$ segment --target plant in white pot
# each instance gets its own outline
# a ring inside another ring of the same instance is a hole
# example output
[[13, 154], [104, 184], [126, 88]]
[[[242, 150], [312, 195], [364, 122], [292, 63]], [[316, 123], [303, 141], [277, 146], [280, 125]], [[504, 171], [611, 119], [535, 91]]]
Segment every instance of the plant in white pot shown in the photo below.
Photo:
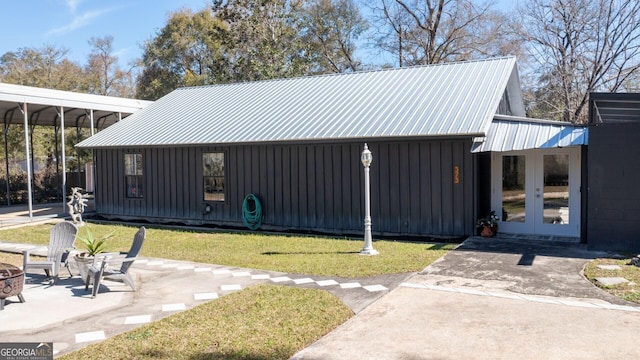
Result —
[[87, 275], [89, 266], [93, 264], [95, 256], [105, 251], [106, 241], [114, 235], [110, 234], [97, 239], [87, 225], [86, 230], [86, 235], [77, 237], [83, 243], [84, 251], [81, 252], [75, 255], [75, 260], [82, 279], [85, 280]]

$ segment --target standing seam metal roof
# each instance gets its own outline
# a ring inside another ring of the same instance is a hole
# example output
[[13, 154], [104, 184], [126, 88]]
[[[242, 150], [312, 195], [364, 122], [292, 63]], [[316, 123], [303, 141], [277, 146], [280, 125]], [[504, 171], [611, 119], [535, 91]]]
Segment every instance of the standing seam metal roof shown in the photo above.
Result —
[[501, 152], [532, 149], [541, 149], [574, 146], [588, 145], [588, 128], [585, 126], [581, 126], [563, 122], [502, 116], [495, 117], [485, 138], [479, 139], [475, 139], [471, 149], [473, 153], [490, 151], [495, 152]]
[[488, 129], [512, 74], [516, 69], [515, 57], [493, 59], [405, 68], [244, 83], [183, 88], [177, 89], [144, 109], [82, 142], [77, 146], [89, 148], [110, 147], [191, 145], [317, 140], [334, 140], [358, 138], [449, 136], [482, 134]]

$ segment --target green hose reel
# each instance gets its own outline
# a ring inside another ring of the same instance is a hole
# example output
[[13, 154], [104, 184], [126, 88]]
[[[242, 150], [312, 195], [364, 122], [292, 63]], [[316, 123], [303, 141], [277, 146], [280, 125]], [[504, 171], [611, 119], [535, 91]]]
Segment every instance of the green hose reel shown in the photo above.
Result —
[[248, 194], [245, 198], [243, 202], [242, 211], [242, 219], [245, 226], [251, 230], [256, 230], [260, 228], [262, 224], [262, 207], [260, 201], [256, 195], [252, 194]]

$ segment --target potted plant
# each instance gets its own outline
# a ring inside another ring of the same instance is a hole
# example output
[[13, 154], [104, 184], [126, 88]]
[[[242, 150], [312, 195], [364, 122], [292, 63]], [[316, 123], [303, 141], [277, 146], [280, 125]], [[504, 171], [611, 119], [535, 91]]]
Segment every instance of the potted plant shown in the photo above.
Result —
[[498, 217], [495, 213], [495, 211], [492, 211], [486, 216], [478, 219], [477, 224], [477, 230], [479, 235], [486, 237], [492, 237], [496, 235], [498, 230]]
[[100, 238], [96, 238], [87, 225], [85, 236], [78, 236], [78, 239], [83, 243], [84, 251], [81, 252], [75, 255], [75, 260], [82, 279], [85, 280], [88, 273], [88, 269], [93, 263], [96, 255], [97, 255], [105, 251], [106, 242], [112, 235], [112, 233]]

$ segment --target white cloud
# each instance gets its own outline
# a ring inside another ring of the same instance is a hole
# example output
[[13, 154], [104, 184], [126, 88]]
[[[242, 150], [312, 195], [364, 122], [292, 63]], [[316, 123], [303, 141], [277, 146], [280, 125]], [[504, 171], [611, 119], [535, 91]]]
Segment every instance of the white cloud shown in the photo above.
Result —
[[66, 6], [70, 9], [71, 13], [75, 14], [78, 4], [83, 0], [65, 0], [65, 2]]
[[[48, 36], [53, 36], [66, 34], [86, 26], [91, 23], [91, 21], [103, 15], [112, 11], [114, 9], [102, 9], [104, 10], [89, 11], [74, 17], [72, 21], [67, 25], [49, 30], [46, 34]], [[68, 0], [68, 2], [72, 2], [74, 0]]]

